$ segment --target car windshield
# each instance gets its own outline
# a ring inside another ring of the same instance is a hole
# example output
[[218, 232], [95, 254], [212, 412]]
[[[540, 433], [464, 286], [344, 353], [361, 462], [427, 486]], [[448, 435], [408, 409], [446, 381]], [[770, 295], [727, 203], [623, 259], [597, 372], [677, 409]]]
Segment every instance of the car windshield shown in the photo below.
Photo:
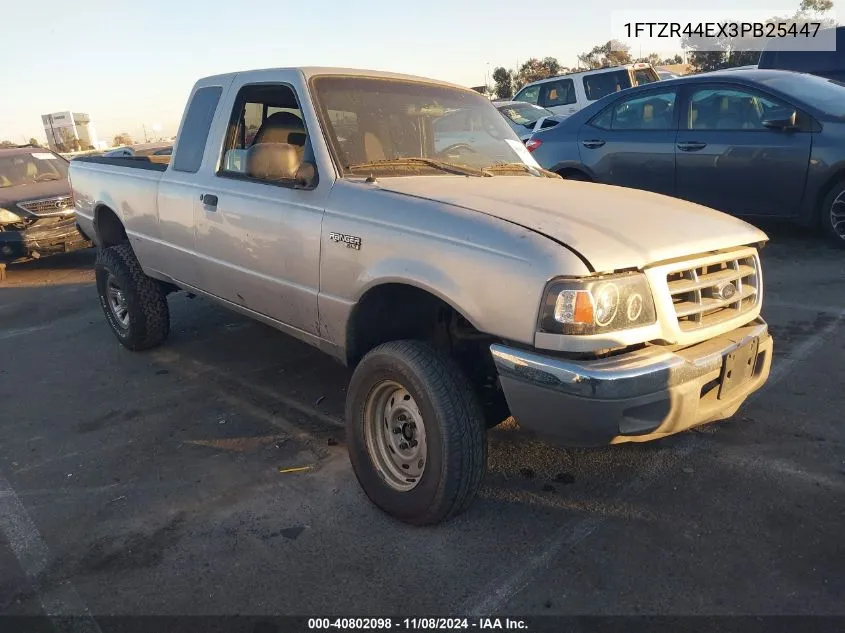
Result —
[[34, 183], [66, 179], [68, 164], [64, 159], [50, 152], [44, 151], [34, 151], [30, 153], [18, 153], [7, 156], [0, 156], [0, 187], [5, 188], [25, 185]]
[[543, 108], [524, 103], [518, 104], [510, 104], [496, 107], [500, 112], [513, 122], [520, 125], [528, 125], [534, 123], [539, 119], [543, 117], [552, 115], [553, 113]]
[[845, 118], [845, 83], [820, 77], [815, 75], [785, 73], [772, 78], [765, 79], [762, 83], [782, 92], [788, 96], [804, 102], [831, 116], [839, 118]]
[[[333, 151], [346, 176], [377, 175], [394, 176], [456, 173], [473, 176], [489, 176], [487, 168], [517, 163], [539, 168], [515, 133], [488, 99], [473, 91], [408, 80], [345, 76], [321, 76], [312, 81], [312, 93]], [[507, 173], [536, 175], [535, 170], [515, 169]]]

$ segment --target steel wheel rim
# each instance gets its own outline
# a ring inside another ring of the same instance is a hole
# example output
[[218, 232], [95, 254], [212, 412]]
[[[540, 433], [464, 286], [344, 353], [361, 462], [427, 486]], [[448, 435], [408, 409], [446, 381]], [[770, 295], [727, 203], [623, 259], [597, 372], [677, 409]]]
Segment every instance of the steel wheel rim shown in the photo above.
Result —
[[845, 239], [845, 190], [834, 199], [829, 214], [829, 219], [834, 232], [840, 239]]
[[401, 385], [393, 381], [383, 381], [375, 386], [368, 395], [364, 410], [364, 434], [368, 452], [377, 471], [388, 486], [397, 491], [406, 492], [417, 486], [423, 475], [427, 461], [427, 445], [425, 428], [419, 408], [411, 394]]
[[117, 322], [126, 330], [129, 326], [129, 317], [127, 304], [125, 295], [117, 281], [113, 275], [109, 275], [106, 285], [106, 295], [109, 308]]

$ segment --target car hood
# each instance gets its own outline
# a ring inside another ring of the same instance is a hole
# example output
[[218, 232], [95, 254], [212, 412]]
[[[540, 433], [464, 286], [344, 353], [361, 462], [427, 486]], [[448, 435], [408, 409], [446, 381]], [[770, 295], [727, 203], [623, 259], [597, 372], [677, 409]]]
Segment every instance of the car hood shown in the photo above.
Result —
[[0, 187], [0, 207], [17, 204], [19, 202], [72, 194], [67, 178], [58, 180], [41, 182], [9, 187]]
[[472, 210], [520, 225], [544, 235], [573, 249], [586, 259], [596, 272], [643, 267], [657, 262], [766, 241], [765, 233], [745, 222], [715, 210], [668, 196], [627, 188], [583, 182], [521, 176], [497, 176], [492, 178], [437, 176], [379, 178], [379, 188], [395, 193], [433, 200]]

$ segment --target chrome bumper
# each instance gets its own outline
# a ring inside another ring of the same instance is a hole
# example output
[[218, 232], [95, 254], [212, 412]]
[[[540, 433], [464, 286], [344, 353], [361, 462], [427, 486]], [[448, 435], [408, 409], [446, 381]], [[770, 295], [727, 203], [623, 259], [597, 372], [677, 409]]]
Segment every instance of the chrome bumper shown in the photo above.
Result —
[[[766, 323], [760, 318], [753, 322], [726, 334], [681, 350], [670, 351], [654, 346], [608, 358], [588, 361], [576, 361], [554, 358], [497, 344], [491, 346], [491, 352], [512, 414], [522, 426], [572, 445], [591, 445], [652, 439], [732, 415], [749, 395], [764, 384], [770, 369], [773, 345]], [[721, 392], [722, 370], [726, 358], [756, 340], [758, 348], [750, 376], [728, 394]]]

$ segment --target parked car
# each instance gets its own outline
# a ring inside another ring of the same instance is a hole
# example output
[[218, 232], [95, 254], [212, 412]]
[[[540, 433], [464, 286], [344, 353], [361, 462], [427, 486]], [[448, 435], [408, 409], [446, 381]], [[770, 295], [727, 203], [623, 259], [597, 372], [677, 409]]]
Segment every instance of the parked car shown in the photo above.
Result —
[[676, 73], [667, 70], [661, 69], [655, 69], [655, 73], [656, 72], [660, 80], [666, 80], [673, 79], [683, 76]]
[[512, 101], [498, 101], [493, 104], [505, 118], [508, 123], [524, 143], [528, 140], [533, 132], [539, 129], [544, 129], [556, 125], [560, 119], [554, 117], [554, 113], [542, 107], [524, 102]]
[[[768, 379], [773, 341], [760, 314], [763, 291], [758, 248], [768, 237], [749, 224], [710, 209], [651, 193], [569, 182], [542, 170], [491, 102], [471, 89], [407, 75], [334, 69], [293, 68], [240, 72], [201, 79], [192, 89], [169, 165], [127, 158], [80, 158], [71, 163], [70, 176], [81, 224], [97, 241], [96, 286], [107, 324], [123, 346], [136, 351], [162, 345], [170, 330], [167, 294], [181, 289], [202, 296], [289, 333], [354, 368], [346, 398], [346, 439], [354, 472], [370, 500], [391, 515], [413, 524], [436, 523], [464, 510], [478, 490], [486, 468], [486, 430], [512, 413], [524, 429], [572, 446], [650, 440], [730, 416]], [[435, 122], [460, 111], [499, 143], [467, 138], [438, 151], [433, 142]], [[257, 127], [253, 142], [246, 141], [245, 129]]]
[[845, 85], [813, 75], [785, 71], [751, 69], [707, 73], [629, 90], [624, 94], [608, 96], [551, 129], [536, 132], [526, 145], [542, 166], [566, 177], [648, 190], [674, 196], [740, 216], [787, 219], [807, 225], [821, 225], [833, 244], [845, 246]]
[[106, 151], [102, 155], [105, 157], [128, 157], [136, 155], [133, 149], [129, 147], [122, 147]]
[[172, 146], [170, 146], [157, 150], [152, 153], [152, 155], [161, 156], [168, 156], [172, 155]]
[[70, 188], [67, 178], [68, 161], [49, 149], [34, 147], [0, 149], [0, 263], [11, 263], [92, 246], [77, 229]]
[[606, 95], [633, 87], [659, 81], [659, 76], [652, 66], [646, 63], [635, 63], [626, 65], [578, 72], [545, 79], [528, 84], [514, 96], [513, 100], [539, 105], [562, 117], [569, 116]]
[[836, 41], [836, 50], [817, 51], [803, 50], [789, 50], [790, 41], [779, 39], [769, 44], [767, 48], [761, 52], [757, 67], [761, 69], [776, 69], [789, 70], [808, 73], [839, 81], [845, 81], [845, 27], [840, 26], [834, 29], [828, 29], [820, 30], [817, 37], [825, 37], [824, 32], [832, 30], [836, 31], [829, 36]]

